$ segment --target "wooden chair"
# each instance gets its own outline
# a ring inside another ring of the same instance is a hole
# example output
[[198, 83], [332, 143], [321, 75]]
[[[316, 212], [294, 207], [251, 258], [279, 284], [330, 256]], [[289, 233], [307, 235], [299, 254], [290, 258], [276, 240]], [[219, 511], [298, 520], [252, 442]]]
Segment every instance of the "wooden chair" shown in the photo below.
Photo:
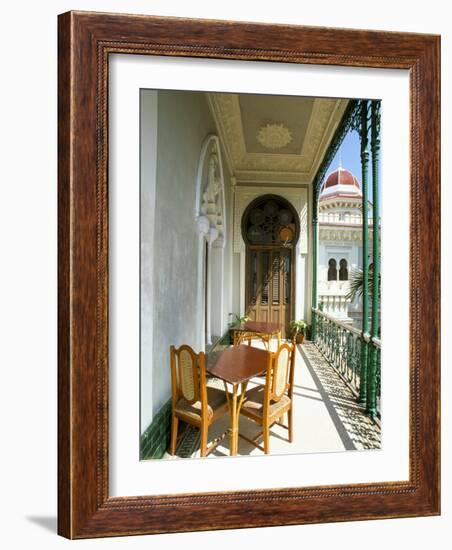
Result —
[[257, 340], [263, 343], [266, 350], [270, 350], [270, 343], [273, 338], [265, 336], [261, 333], [246, 332], [240, 332], [234, 336], [234, 340], [233, 345], [238, 346], [246, 343], [251, 347], [253, 340]]
[[246, 343], [250, 346], [252, 345], [252, 340], [257, 336], [253, 333], [243, 332], [239, 332], [234, 335], [234, 340], [233, 344], [234, 346], [238, 346], [243, 344]]
[[[295, 346], [283, 342], [276, 352], [270, 354], [266, 372], [265, 384], [256, 386], [247, 391], [240, 413], [262, 426], [263, 430], [254, 439], [250, 439], [240, 433], [239, 436], [268, 454], [269, 450], [269, 438], [270, 428], [273, 424], [277, 423], [287, 429], [289, 442], [293, 442], [293, 388], [294, 382]], [[287, 412], [288, 418], [287, 426], [282, 423], [283, 417]], [[263, 447], [256, 442], [263, 436]]]
[[208, 428], [221, 416], [228, 410], [227, 398], [224, 390], [206, 386], [205, 355], [202, 351], [197, 355], [189, 345], [183, 345], [177, 349], [172, 345], [170, 349], [171, 364], [172, 398], [172, 418], [170, 454], [174, 455], [176, 451], [177, 434], [179, 419], [197, 427], [201, 430], [201, 440], [200, 449], [201, 457], [205, 457], [219, 444], [218, 440], [207, 449]]

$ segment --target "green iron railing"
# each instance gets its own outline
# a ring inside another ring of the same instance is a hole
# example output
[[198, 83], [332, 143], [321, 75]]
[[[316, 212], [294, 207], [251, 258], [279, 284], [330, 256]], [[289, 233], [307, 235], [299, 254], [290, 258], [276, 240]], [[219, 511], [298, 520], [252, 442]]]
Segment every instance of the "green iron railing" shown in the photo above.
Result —
[[364, 334], [359, 330], [346, 323], [342, 322], [318, 309], [312, 308], [312, 314], [316, 319], [317, 332], [314, 343], [328, 362], [346, 383], [357, 397], [361, 394], [360, 388], [361, 376], [362, 347], [366, 346], [370, 352], [365, 354], [369, 362], [371, 355], [370, 350], [374, 349], [377, 361], [374, 380], [365, 383], [374, 383], [376, 388], [376, 415], [380, 416], [381, 361], [381, 341], [377, 338], [371, 338], [370, 334]]

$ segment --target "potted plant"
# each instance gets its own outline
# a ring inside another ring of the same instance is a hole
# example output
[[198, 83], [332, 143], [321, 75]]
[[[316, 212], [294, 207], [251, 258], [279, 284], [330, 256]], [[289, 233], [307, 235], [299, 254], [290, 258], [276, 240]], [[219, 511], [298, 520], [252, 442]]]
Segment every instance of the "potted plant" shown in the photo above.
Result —
[[294, 343], [300, 344], [303, 342], [305, 330], [307, 326], [307, 323], [303, 320], [294, 320], [290, 322], [290, 326], [292, 327], [292, 335]]
[[233, 314], [229, 314], [234, 316], [234, 320], [229, 323], [229, 328], [234, 328], [239, 326], [245, 323], [250, 320], [250, 317], [246, 315], [242, 317], [237, 316], [239, 315]]
[[234, 335], [235, 330], [245, 323], [250, 320], [250, 317], [246, 315], [241, 317], [239, 315], [230, 313], [229, 315], [234, 317], [234, 319], [228, 324], [229, 328], [229, 334], [230, 342], [235, 342]]

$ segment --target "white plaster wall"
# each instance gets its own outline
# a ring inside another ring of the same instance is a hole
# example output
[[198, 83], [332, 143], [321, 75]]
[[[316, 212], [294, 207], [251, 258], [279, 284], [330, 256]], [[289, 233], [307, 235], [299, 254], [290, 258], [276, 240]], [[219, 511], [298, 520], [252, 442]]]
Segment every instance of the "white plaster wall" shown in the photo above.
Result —
[[[158, 91], [158, 102], [157, 187], [153, 220], [155, 229], [154, 248], [154, 291], [153, 330], [152, 393], [152, 410], [154, 415], [170, 397], [170, 374], [169, 349], [172, 344], [178, 346], [184, 343], [196, 348], [198, 335], [196, 323], [196, 291], [198, 277], [203, 275], [197, 272], [198, 235], [193, 215], [195, 200], [197, 165], [202, 144], [206, 136], [215, 129], [203, 94], [172, 91]], [[146, 395], [141, 406], [146, 407]]]
[[[141, 222], [142, 246], [141, 377], [141, 431], [145, 430], [154, 416], [170, 397], [170, 374], [169, 349], [171, 345], [188, 344], [199, 352], [204, 328], [204, 309], [199, 307], [197, 288], [203, 277], [202, 264], [198, 266], [198, 255], [203, 253], [193, 213], [196, 202], [196, 175], [202, 144], [208, 135], [217, 132], [204, 93], [169, 91], [146, 91], [142, 92], [146, 105], [153, 103], [155, 112], [153, 117], [143, 115], [142, 133], [149, 142], [152, 134], [152, 154], [147, 146], [142, 147], [142, 217]], [[213, 320], [216, 332], [226, 330], [232, 297], [232, 240], [230, 224], [227, 224], [223, 264], [223, 277], [222, 296], [213, 296]], [[231, 208], [230, 174], [224, 161], [225, 198], [226, 216]], [[212, 277], [218, 277], [220, 273], [214, 272]], [[219, 249], [211, 252], [219, 254]]]
[[141, 119], [140, 152], [141, 159], [140, 174], [140, 200], [141, 216], [140, 237], [141, 253], [140, 276], [140, 295], [141, 343], [140, 366], [141, 383], [140, 387], [141, 409], [140, 427], [142, 434], [151, 421], [153, 413], [152, 402], [153, 370], [153, 321], [154, 296], [153, 263], [155, 194], [156, 190], [157, 138], [158, 114], [158, 91], [142, 90], [140, 94], [140, 115]]
[[240, 270], [241, 254], [237, 253], [233, 253], [232, 259], [232, 263], [233, 291], [230, 313], [238, 315], [241, 313], [241, 309], [243, 309], [240, 298], [241, 297], [240, 290]]
[[[211, 303], [211, 336], [212, 342], [218, 337], [222, 335], [223, 318], [222, 320], [223, 312], [224, 290], [226, 286], [224, 283], [224, 252], [223, 248], [217, 247], [212, 247], [209, 252], [211, 256], [211, 275], [212, 283], [216, 282], [216, 284], [212, 284]], [[221, 284], [223, 281], [223, 288], [221, 288]]]
[[308, 317], [307, 306], [310, 288], [309, 288], [307, 283], [308, 277], [307, 271], [308, 267], [308, 255], [299, 253], [297, 250], [296, 263], [296, 286], [295, 290], [296, 294], [295, 310], [295, 314], [294, 316], [296, 320], [304, 319], [305, 321]]

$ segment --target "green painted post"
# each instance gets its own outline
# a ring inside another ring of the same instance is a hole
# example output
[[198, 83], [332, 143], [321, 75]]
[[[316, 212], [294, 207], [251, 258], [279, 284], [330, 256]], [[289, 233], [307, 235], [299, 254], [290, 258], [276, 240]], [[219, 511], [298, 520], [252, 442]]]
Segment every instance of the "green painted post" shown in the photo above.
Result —
[[[360, 117], [361, 158], [362, 174], [362, 247], [363, 269], [362, 318], [362, 333], [368, 333], [368, 166], [369, 160], [368, 141], [368, 100], [361, 100]], [[366, 403], [367, 397], [368, 352], [368, 344], [364, 341], [361, 342], [361, 361], [359, 402]]]
[[[380, 217], [379, 190], [379, 173], [378, 169], [380, 149], [380, 101], [371, 101], [371, 136], [372, 170], [373, 230], [373, 267], [372, 280], [373, 284], [371, 334], [372, 337], [379, 337], [379, 296], [380, 292], [379, 288], [380, 270], [380, 232], [379, 221]], [[376, 416], [377, 368], [378, 352], [375, 346], [371, 345], [368, 377], [367, 384], [367, 403], [366, 412], [372, 417]]]
[[[319, 195], [318, 191], [314, 186], [313, 193], [313, 204], [312, 227], [312, 301], [312, 308], [318, 308], [318, 209]], [[311, 337], [312, 341], [315, 341], [317, 336], [317, 315], [312, 312], [311, 327]]]

